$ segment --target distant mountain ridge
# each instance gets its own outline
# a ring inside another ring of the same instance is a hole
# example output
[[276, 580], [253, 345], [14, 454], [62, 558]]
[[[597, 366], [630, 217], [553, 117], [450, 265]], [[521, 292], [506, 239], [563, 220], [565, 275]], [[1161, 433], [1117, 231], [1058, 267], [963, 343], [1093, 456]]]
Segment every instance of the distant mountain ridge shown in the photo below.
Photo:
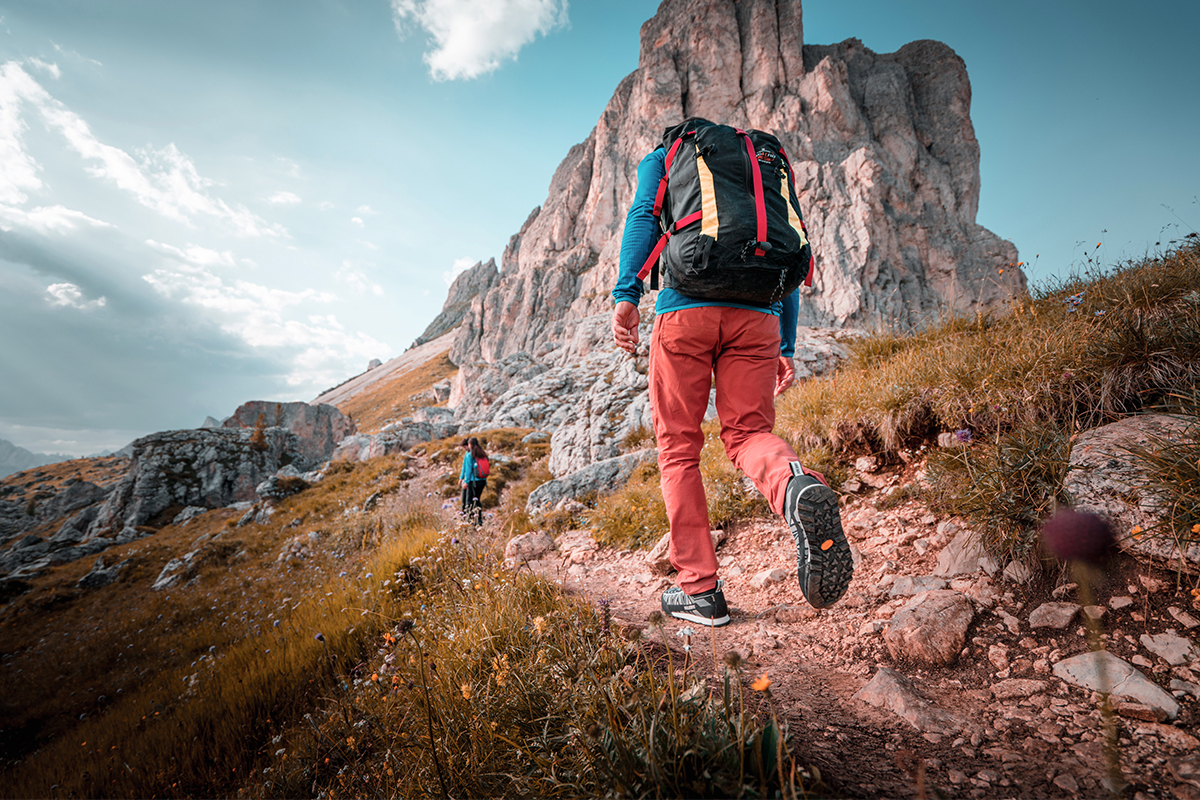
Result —
[[24, 470], [72, 459], [76, 456], [61, 454], [48, 454], [34, 453], [7, 440], [0, 439], [0, 479]]

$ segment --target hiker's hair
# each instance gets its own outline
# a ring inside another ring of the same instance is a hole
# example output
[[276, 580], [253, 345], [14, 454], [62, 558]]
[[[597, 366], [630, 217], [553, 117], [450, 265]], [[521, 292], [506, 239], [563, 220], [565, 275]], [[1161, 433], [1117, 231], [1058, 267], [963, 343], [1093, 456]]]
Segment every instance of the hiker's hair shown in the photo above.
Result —
[[470, 449], [472, 456], [477, 460], [488, 457], [485, 451], [484, 451], [476, 437], [471, 437], [464, 441]]

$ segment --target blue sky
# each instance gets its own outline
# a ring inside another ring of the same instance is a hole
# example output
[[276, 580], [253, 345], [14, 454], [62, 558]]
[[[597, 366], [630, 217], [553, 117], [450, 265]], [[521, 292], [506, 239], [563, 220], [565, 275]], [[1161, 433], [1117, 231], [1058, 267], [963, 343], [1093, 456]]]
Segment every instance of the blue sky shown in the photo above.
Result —
[[[639, 28], [658, 4], [628, 0], [362, 0], [341, 2], [0, 0], [0, 436], [37, 452], [94, 453], [156, 430], [196, 426], [208, 415], [223, 417], [247, 399], [307, 399], [407, 347], [439, 310], [454, 270], [498, 255], [533, 207], [543, 202], [553, 171], [570, 146], [586, 138], [620, 79], [636, 67]], [[1016, 243], [1035, 283], [1069, 273], [1099, 241], [1104, 263], [1145, 254], [1200, 225], [1197, 91], [1200, 77], [1191, 42], [1200, 14], [1195, 2], [1117, 3], [808, 0], [804, 8], [805, 41], [822, 45], [855, 36], [876, 52], [890, 52], [917, 38], [940, 39], [964, 57], [973, 86], [972, 117], [982, 150], [980, 223]]]

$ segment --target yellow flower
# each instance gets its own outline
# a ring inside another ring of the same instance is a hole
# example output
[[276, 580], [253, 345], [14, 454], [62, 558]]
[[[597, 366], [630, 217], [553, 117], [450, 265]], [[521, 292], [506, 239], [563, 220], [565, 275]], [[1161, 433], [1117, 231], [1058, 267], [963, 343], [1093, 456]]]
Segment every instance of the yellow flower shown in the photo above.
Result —
[[539, 636], [544, 633], [547, 625], [545, 618], [540, 615], [533, 620], [533, 626]]
[[1143, 529], [1140, 525], [1135, 525], [1132, 530], [1132, 534], [1135, 539], [1140, 539]]
[[1199, 523], [1192, 525], [1191, 531], [1194, 533], [1200, 533], [1200, 523]]
[[764, 674], [751, 684], [751, 688], [756, 691], [765, 691], [771, 686], [771, 681], [767, 673], [762, 673]]
[[379, 678], [378, 674], [377, 673], [373, 673], [371, 677], [371, 681], [374, 682], [378, 682]]
[[471, 689], [469, 683], [465, 682], [460, 685], [461, 692], [464, 699], [469, 701], [471, 698]]

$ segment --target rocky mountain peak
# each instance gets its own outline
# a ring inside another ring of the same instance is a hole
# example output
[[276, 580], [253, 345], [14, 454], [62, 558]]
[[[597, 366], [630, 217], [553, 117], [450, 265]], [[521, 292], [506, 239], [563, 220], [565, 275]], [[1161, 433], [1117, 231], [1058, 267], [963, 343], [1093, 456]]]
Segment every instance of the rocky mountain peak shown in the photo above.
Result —
[[[450, 401], [460, 421], [469, 425], [513, 424], [518, 399], [553, 390], [542, 422], [551, 431], [564, 424], [587, 425], [593, 444], [645, 422], [642, 407], [639, 372], [618, 370], [604, 318], [610, 311], [625, 212], [635, 193], [638, 161], [659, 143], [664, 129], [691, 115], [776, 133], [789, 153], [816, 260], [815, 285], [803, 291], [799, 325], [813, 329], [917, 327], [931, 319], [995, 309], [1027, 288], [1013, 245], [975, 223], [980, 188], [979, 149], [970, 118], [971, 88], [964, 62], [947, 44], [925, 40], [909, 43], [894, 53], [877, 54], [856, 38], [832, 45], [804, 45], [800, 0], [665, 0], [642, 28], [638, 69], [621, 81], [587, 140], [571, 148], [551, 179], [547, 200], [534, 210], [506, 248], [496, 284], [473, 297], [448, 355], [461, 368]], [[581, 405], [592, 410], [567, 412], [567, 393], [578, 400], [601, 374], [609, 384], [630, 372], [621, 407]], [[612, 444], [561, 454], [560, 443], [582, 439], [578, 431], [554, 437], [555, 465], [579, 467], [615, 448]], [[652, 311], [652, 297], [643, 297], [643, 310]]]

